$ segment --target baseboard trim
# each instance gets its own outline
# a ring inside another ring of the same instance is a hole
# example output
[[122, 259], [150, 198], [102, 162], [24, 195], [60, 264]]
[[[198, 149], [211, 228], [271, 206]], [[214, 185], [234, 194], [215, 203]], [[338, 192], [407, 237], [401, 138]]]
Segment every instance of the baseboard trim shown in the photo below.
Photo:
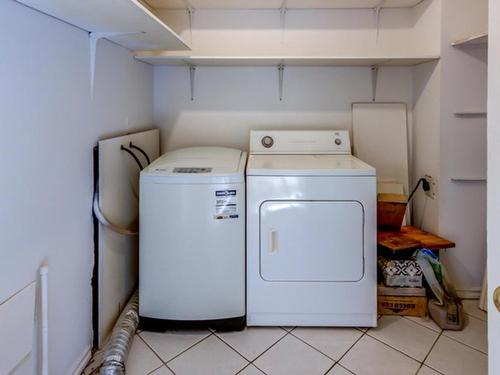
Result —
[[469, 289], [464, 289], [456, 290], [458, 297], [464, 299], [479, 299], [481, 295], [481, 289], [479, 288], [471, 288]]
[[87, 364], [90, 361], [91, 357], [91, 347], [89, 344], [82, 353], [82, 354], [73, 365], [68, 373], [68, 375], [81, 375]]

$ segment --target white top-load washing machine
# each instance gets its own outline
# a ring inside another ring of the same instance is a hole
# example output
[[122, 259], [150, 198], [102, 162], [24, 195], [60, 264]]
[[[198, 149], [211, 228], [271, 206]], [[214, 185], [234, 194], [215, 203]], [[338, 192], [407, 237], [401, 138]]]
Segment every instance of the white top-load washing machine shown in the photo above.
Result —
[[140, 236], [139, 259], [139, 309], [141, 326], [147, 329], [162, 329], [171, 327], [198, 326], [233, 329], [243, 328], [245, 324], [245, 186], [244, 173], [246, 162], [246, 153], [236, 149], [208, 147], [182, 149], [166, 153], [141, 172], [140, 177]]
[[250, 153], [247, 168], [247, 325], [312, 326], [375, 326], [377, 319], [376, 284], [376, 169], [352, 156], [348, 131], [251, 131]]

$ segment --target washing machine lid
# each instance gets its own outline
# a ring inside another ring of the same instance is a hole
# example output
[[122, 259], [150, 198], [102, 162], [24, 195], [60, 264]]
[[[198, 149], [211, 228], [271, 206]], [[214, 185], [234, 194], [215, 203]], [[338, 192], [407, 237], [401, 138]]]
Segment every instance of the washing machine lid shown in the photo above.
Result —
[[160, 177], [167, 183], [227, 183], [240, 182], [244, 181], [244, 172], [246, 161], [246, 153], [236, 149], [216, 147], [194, 147], [192, 148], [186, 148], [168, 152], [153, 162], [141, 172], [141, 178], [145, 178], [150, 177], [155, 178]]
[[376, 176], [376, 170], [356, 157], [349, 155], [330, 155], [326, 154], [310, 155], [250, 155], [246, 172], [247, 176]]

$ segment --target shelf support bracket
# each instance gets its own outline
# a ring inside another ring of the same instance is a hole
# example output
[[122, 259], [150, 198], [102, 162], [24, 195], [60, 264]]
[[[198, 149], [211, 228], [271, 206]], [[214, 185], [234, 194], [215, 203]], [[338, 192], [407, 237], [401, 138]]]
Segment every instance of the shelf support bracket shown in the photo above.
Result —
[[188, 64], [189, 71], [190, 85], [190, 95], [191, 101], [194, 101], [195, 81], [195, 78], [196, 66], [192, 64]]
[[383, 10], [383, 5], [385, 1], [386, 0], [381, 0], [378, 4], [374, 9], [375, 14], [376, 30], [376, 42], [378, 43], [379, 38], [380, 24], [380, 15], [382, 8]]
[[284, 43], [285, 36], [286, 20], [287, 9], [286, 4], [287, 6], [287, 0], [282, 0], [282, 3], [280, 9], [280, 21], [281, 35], [282, 43]]
[[283, 89], [284, 73], [285, 65], [282, 63], [278, 65], [279, 83], [279, 100], [282, 101], [283, 99]]
[[372, 101], [375, 102], [376, 100], [376, 96], [378, 81], [379, 66], [377, 65], [373, 65], [369, 68], [371, 68], [372, 84]]
[[97, 49], [98, 43], [100, 39], [118, 36], [129, 35], [141, 34], [144, 32], [89, 32], [90, 54], [90, 93], [92, 100], [94, 97], [95, 75], [97, 53]]
[[193, 41], [193, 32], [192, 32], [195, 9], [188, 0], [184, 0], [188, 15], [189, 22], [190, 38], [191, 44]]

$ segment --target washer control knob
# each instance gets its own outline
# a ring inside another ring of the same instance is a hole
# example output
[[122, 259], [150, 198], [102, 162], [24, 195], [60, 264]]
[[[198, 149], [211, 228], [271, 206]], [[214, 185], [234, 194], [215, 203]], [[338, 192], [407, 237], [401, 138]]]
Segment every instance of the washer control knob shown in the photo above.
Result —
[[269, 136], [264, 136], [261, 141], [262, 145], [266, 148], [269, 148], [273, 146], [274, 142], [273, 138]]
[[340, 138], [336, 138], [334, 141], [337, 146], [340, 146], [342, 144], [342, 140]]

